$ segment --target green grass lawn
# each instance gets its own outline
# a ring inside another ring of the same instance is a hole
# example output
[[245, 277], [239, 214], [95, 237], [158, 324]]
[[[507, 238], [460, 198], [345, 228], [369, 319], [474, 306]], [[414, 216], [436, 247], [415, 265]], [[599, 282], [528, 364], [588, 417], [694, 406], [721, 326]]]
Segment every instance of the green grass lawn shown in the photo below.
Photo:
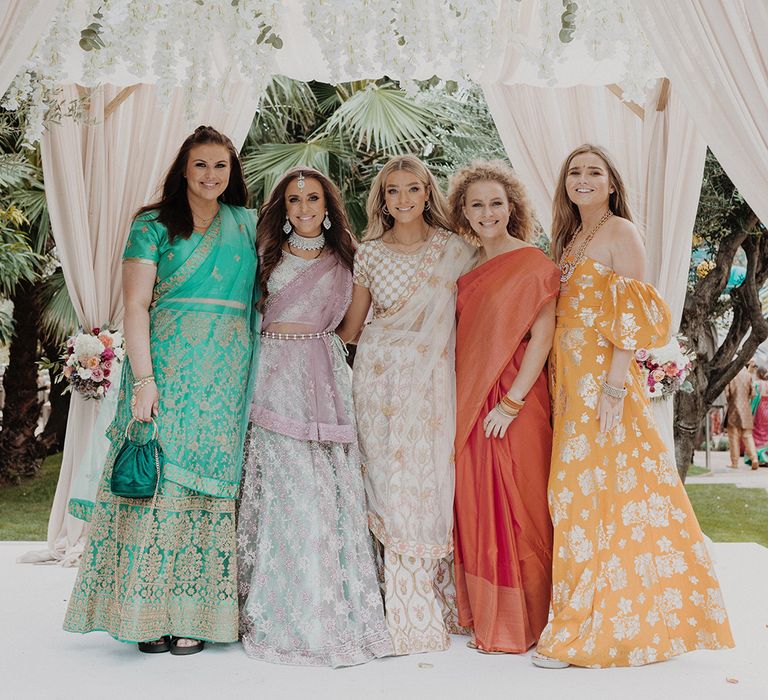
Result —
[[[768, 547], [768, 490], [757, 488], [741, 488], [728, 484], [686, 485], [687, 491], [703, 531], [716, 542], [755, 542]], [[17, 486], [0, 488], [0, 540], [45, 540], [48, 518], [56, 487], [62, 455], [58, 454], [47, 458], [43, 463], [40, 476]], [[688, 475], [698, 475], [706, 472], [704, 468], [692, 466]]]
[[55, 492], [63, 454], [59, 453], [44, 459], [39, 476], [15, 486], [0, 488], [0, 540], [19, 540], [38, 541], [47, 539], [47, 523]]
[[689, 468], [688, 473], [687, 471], [687, 476], [699, 476], [709, 474], [709, 470], [704, 467], [692, 464]]
[[685, 486], [703, 532], [716, 542], [755, 542], [768, 548], [768, 491], [761, 488], [740, 488], [730, 484], [720, 484], [706, 485], [697, 484]]

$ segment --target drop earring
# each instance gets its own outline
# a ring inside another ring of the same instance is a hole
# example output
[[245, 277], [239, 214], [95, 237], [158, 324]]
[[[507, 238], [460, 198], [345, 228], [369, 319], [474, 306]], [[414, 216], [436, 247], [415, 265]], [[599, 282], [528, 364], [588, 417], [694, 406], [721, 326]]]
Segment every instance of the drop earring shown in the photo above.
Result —
[[328, 211], [326, 209], [325, 216], [325, 217], [322, 223], [323, 227], [328, 231], [331, 227], [331, 221], [329, 217]]
[[291, 224], [287, 215], [286, 214], [286, 219], [284, 224], [282, 228], [285, 234], [288, 235], [292, 232], [292, 228]]

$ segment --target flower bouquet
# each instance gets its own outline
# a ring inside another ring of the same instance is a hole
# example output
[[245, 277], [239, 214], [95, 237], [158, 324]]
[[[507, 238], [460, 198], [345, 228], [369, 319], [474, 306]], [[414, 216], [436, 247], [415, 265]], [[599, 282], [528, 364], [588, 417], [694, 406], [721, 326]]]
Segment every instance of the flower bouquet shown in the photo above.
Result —
[[680, 390], [687, 392], [694, 390], [687, 378], [693, 363], [693, 356], [686, 346], [687, 340], [681, 336], [672, 338], [666, 345], [652, 350], [638, 349], [635, 353], [635, 360], [646, 377], [646, 391], [649, 398], [654, 399], [661, 399], [671, 395]]
[[89, 334], [83, 330], [67, 339], [65, 352], [62, 357], [63, 365], [63, 374], [72, 388], [87, 399], [102, 399], [111, 385], [110, 376], [116, 364], [123, 360], [125, 353], [122, 334], [105, 326], [101, 328], [93, 328]]

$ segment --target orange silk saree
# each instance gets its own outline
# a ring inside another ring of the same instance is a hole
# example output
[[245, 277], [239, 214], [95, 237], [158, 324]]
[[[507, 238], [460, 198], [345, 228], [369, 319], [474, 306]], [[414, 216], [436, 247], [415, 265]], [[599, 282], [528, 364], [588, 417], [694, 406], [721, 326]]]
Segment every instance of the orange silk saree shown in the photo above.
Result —
[[559, 294], [559, 269], [540, 251], [530, 246], [499, 255], [458, 279], [456, 358], [457, 392], [455, 521], [454, 534], [457, 599], [460, 625], [473, 628], [477, 645], [487, 651], [524, 652], [534, 644], [546, 624], [550, 600], [552, 553], [552, 531], [547, 502], [547, 491], [552, 439], [546, 367], [541, 373], [525, 399], [525, 405], [503, 438], [485, 438], [482, 421], [513, 383], [525, 354], [530, 328], [543, 306]]

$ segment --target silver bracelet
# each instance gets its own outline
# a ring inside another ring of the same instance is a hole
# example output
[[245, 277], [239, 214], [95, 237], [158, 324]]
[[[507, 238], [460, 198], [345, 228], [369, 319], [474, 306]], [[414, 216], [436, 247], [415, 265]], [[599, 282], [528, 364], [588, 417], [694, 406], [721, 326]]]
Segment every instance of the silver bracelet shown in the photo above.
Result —
[[608, 396], [612, 398], [619, 399], [623, 399], [627, 394], [627, 390], [625, 387], [621, 388], [615, 387], [609, 384], [603, 380], [601, 388], [603, 393]]

